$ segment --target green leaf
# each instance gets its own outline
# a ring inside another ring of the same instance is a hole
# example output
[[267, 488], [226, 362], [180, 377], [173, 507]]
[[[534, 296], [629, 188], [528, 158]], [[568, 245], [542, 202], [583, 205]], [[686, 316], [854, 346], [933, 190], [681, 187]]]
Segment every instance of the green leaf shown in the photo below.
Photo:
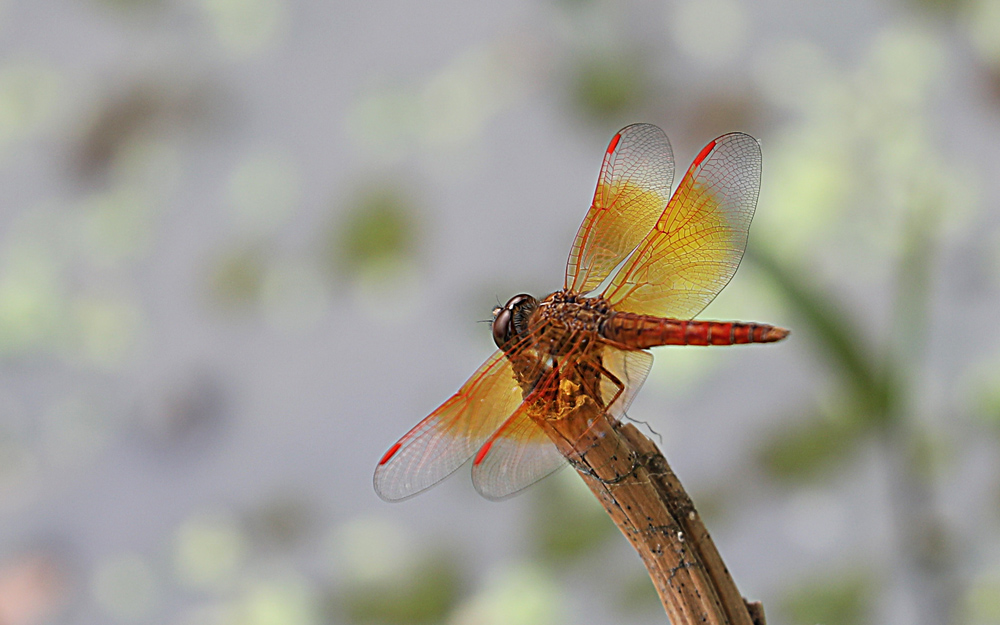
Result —
[[1000, 384], [995, 385], [985, 385], [976, 392], [976, 404], [978, 408], [977, 414], [983, 422], [1000, 429]]
[[824, 625], [857, 625], [870, 622], [868, 615], [875, 585], [869, 575], [859, 572], [849, 572], [844, 574], [824, 576], [805, 581], [792, 590], [781, 603], [780, 608], [787, 616], [787, 621], [809, 625], [820, 623]]
[[982, 575], [973, 581], [965, 596], [964, 607], [966, 622], [976, 625], [991, 623], [1000, 623], [1000, 572], [993, 571]]
[[533, 488], [533, 503], [531, 528], [534, 532], [533, 540], [535, 548], [543, 560], [556, 563], [563, 563], [592, 552], [616, 533], [616, 528], [601, 505], [574, 471], [563, 471], [550, 479], [546, 480]]
[[333, 269], [340, 274], [352, 278], [384, 274], [412, 261], [418, 250], [418, 221], [415, 208], [403, 192], [390, 186], [383, 186], [364, 191], [347, 210], [345, 218], [328, 236], [327, 256]]
[[758, 464], [771, 476], [778, 479], [793, 481], [812, 479], [841, 460], [850, 456], [858, 441], [869, 430], [863, 420], [843, 416], [833, 417], [812, 411], [812, 416], [805, 421], [783, 425], [757, 451]]
[[453, 559], [441, 553], [430, 555], [414, 566], [412, 574], [399, 578], [352, 583], [334, 599], [334, 610], [349, 622], [361, 625], [388, 623], [403, 625], [417, 625], [443, 622], [457, 603], [466, 576]]
[[585, 114], [592, 118], [603, 119], [620, 117], [628, 111], [639, 108], [648, 95], [648, 89], [651, 79], [644, 63], [631, 54], [618, 54], [610, 53], [594, 54], [585, 57], [573, 71], [572, 95], [575, 105]]
[[952, 18], [956, 15], [960, 14], [965, 4], [965, 0], [909, 0], [909, 3], [918, 9], [923, 10], [933, 17], [948, 19]]
[[873, 356], [864, 349], [865, 335], [840, 309], [839, 305], [833, 299], [813, 287], [803, 273], [784, 264], [758, 246], [748, 251], [746, 256], [772, 280], [794, 313], [806, 326], [825, 354], [838, 368], [853, 391], [857, 399], [874, 416], [887, 416], [896, 399], [891, 376], [881, 373]]
[[655, 587], [647, 573], [644, 571], [630, 576], [622, 583], [618, 600], [618, 604], [621, 610], [629, 614], [639, 614], [645, 612], [661, 612], [661, 603]]

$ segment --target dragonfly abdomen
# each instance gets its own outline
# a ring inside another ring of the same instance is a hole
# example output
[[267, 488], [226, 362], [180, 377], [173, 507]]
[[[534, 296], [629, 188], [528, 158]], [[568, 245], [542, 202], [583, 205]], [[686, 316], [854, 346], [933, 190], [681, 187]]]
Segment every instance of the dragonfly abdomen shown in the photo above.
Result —
[[630, 313], [619, 312], [614, 314], [602, 325], [601, 334], [609, 340], [629, 348], [640, 349], [664, 345], [726, 345], [773, 342], [785, 338], [789, 332], [785, 329], [769, 325], [752, 323], [682, 320], [649, 316]]

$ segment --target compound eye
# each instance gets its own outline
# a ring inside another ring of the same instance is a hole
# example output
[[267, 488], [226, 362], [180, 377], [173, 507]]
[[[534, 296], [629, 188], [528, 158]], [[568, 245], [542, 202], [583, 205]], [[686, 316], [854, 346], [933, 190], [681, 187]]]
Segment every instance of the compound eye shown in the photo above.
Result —
[[492, 325], [493, 338], [497, 346], [502, 349], [510, 338], [511, 334], [512, 311], [507, 306], [498, 310], [494, 318]]
[[537, 305], [537, 301], [529, 294], [520, 294], [513, 297], [501, 308], [495, 309], [492, 329], [495, 342], [500, 349], [505, 349], [513, 339], [522, 335], [527, 331], [527, 320], [531, 313]]

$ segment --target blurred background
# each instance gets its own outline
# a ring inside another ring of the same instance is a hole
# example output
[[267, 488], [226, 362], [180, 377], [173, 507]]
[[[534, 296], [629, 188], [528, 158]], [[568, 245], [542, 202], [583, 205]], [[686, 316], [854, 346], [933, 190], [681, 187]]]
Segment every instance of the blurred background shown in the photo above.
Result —
[[639, 121], [658, 123], [671, 137], [680, 173], [709, 139], [736, 129], [754, 134], [764, 146], [763, 185], [747, 257], [736, 277], [702, 318], [770, 322], [794, 330], [782, 344], [723, 349], [663, 348], [629, 416], [652, 430], [702, 513], [742, 593], [763, 603], [772, 624], [1000, 624], [1000, 213], [1000, 0], [606, 2], [599, 0], [372, 2], [288, 0], [0, 0], [0, 625], [59, 623], [511, 625], [665, 623], [644, 567], [573, 472], [566, 470], [499, 505], [476, 496], [466, 468], [426, 494], [393, 506], [374, 495], [370, 476], [383, 451], [459, 386], [494, 348], [486, 321], [493, 306], [520, 291], [543, 295], [560, 287], [572, 237], [589, 205], [606, 143], [620, 126]]

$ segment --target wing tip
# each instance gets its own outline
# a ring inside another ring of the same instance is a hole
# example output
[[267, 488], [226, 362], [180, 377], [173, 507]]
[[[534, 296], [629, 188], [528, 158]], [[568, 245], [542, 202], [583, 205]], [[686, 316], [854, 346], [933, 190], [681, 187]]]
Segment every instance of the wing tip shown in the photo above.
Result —
[[614, 152], [621, 138], [621, 132], [617, 132], [610, 142], [606, 152], [609, 155]]
[[719, 140], [713, 140], [702, 149], [696, 157], [693, 162], [693, 167], [698, 167], [707, 157], [715, 147]]
[[373, 478], [373, 484], [374, 490], [377, 496], [384, 501], [392, 503], [391, 502], [399, 501], [400, 497], [395, 497], [388, 493], [387, 493], [382, 480], [383, 472], [382, 474], [383, 464], [380, 463], [376, 468]]
[[402, 442], [397, 442], [385, 453], [379, 462], [379, 466], [385, 465], [399, 450], [402, 446]]

